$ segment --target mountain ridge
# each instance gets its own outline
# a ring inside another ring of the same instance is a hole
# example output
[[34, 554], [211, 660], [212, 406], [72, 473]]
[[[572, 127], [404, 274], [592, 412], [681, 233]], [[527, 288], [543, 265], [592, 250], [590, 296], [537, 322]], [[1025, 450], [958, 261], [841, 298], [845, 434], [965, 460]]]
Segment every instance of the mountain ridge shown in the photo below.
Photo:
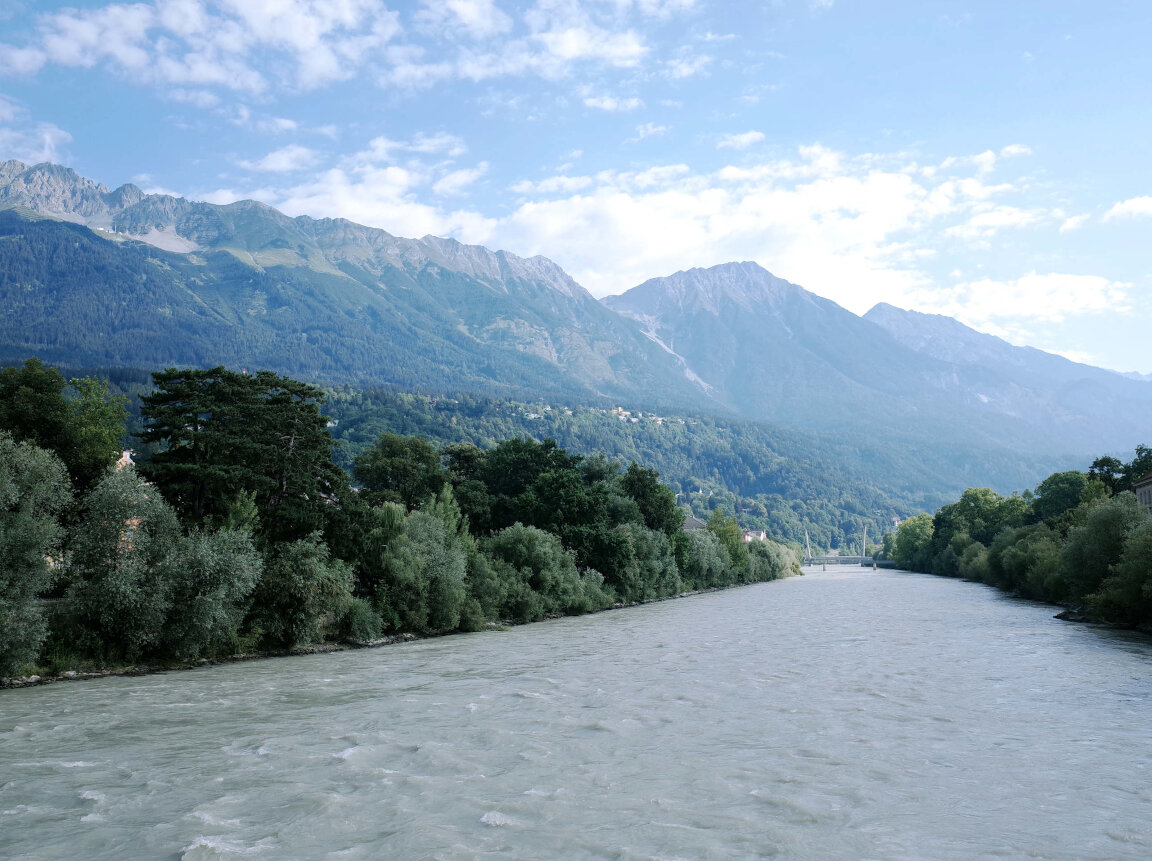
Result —
[[598, 301], [555, 262], [433, 236], [409, 239], [340, 218], [291, 217], [255, 200], [220, 205], [146, 193], [128, 184], [112, 191], [59, 165], [0, 162], [0, 292], [7, 313], [0, 320], [0, 358], [18, 359], [30, 354], [76, 366], [216, 365], [263, 367], [313, 380], [389, 386], [418, 391], [470, 391], [499, 397], [564, 398], [580, 403], [605, 401], [707, 412], [891, 446], [933, 464], [934, 473], [961, 483], [1003, 487], [1001, 466], [1015, 458], [1038, 471], [1060, 458], [1071, 465], [1106, 451], [1128, 451], [1152, 422], [1152, 387], [978, 333], [955, 321], [879, 305], [862, 318], [746, 260], [674, 273]]

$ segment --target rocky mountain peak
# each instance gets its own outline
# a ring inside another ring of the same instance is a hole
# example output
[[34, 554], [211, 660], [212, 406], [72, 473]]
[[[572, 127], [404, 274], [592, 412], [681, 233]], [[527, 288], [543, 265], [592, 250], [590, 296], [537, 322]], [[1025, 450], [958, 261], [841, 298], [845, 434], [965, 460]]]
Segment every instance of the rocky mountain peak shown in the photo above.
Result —
[[621, 313], [650, 315], [669, 310], [722, 316], [735, 310], [747, 311], [775, 307], [790, 299], [813, 297], [802, 288], [774, 275], [754, 261], [724, 263], [706, 268], [695, 268], [678, 272], [669, 276], [651, 279], [619, 296], [607, 297], [604, 303]]

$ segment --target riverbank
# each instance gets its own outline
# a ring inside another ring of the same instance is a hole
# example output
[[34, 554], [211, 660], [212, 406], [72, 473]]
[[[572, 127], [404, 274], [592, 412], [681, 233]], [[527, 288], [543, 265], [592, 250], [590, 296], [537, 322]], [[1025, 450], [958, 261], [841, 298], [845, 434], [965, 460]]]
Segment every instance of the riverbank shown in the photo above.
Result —
[[[239, 653], [214, 659], [200, 658], [195, 661], [106, 667], [88, 671], [70, 670], [57, 674], [34, 675], [10, 678], [0, 676], [0, 689], [17, 689], [66, 682], [84, 681], [117, 676], [142, 676], [268, 659], [376, 648], [428, 639], [460, 635], [462, 631], [446, 634], [422, 635], [403, 633], [367, 641], [347, 640], [335, 643], [322, 643], [301, 645], [288, 649]], [[642, 601], [620, 602], [594, 613], [611, 611], [744, 587], [757, 584], [738, 584], [730, 586], [691, 591]], [[520, 623], [509, 620], [487, 625], [486, 631], [498, 631], [534, 622]], [[562, 614], [553, 614], [539, 621], [566, 617]]]

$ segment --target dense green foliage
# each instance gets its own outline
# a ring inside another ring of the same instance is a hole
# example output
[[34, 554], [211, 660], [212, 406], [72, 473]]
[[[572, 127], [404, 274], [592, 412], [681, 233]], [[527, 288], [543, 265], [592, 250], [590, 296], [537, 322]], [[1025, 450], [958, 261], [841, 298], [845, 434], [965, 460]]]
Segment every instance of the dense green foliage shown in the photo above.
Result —
[[97, 476], [93, 459], [63, 456], [109, 444], [113, 417], [124, 414], [103, 383], [77, 379], [71, 400], [57, 371], [31, 361], [0, 378], [10, 384], [3, 414], [27, 442], [0, 430], [0, 669], [11, 674], [31, 665], [61, 670], [81, 662], [186, 661], [254, 648], [288, 648], [326, 638], [372, 639], [384, 634], [470, 632], [500, 621], [524, 622], [702, 589], [776, 579], [797, 571], [792, 551], [771, 542], [745, 543], [735, 519], [715, 510], [704, 532], [683, 533], [684, 512], [653, 469], [604, 457], [572, 454], [553, 441], [514, 437], [483, 448], [458, 439], [444, 446], [419, 437], [382, 433], [355, 458], [354, 470], [363, 487], [354, 492], [338, 464], [320, 389], [268, 372], [241, 374], [223, 369], [171, 369], [153, 374], [155, 390], [142, 398], [141, 413], [145, 458], [138, 468], [104, 456]]
[[[378, 390], [340, 389], [330, 392], [324, 411], [334, 423], [333, 434], [340, 444], [336, 460], [350, 470], [354, 462], [364, 488], [379, 492], [375, 479], [359, 471], [366, 458], [378, 458], [382, 436], [397, 439], [419, 437], [440, 448], [464, 441], [484, 450], [508, 439], [553, 440], [566, 451], [587, 455], [602, 453], [623, 465], [635, 462], [659, 473], [671, 493], [673, 511], [679, 506], [706, 521], [715, 507], [739, 519], [742, 527], [760, 529], [800, 547], [807, 529], [814, 546], [825, 548], [859, 547], [866, 525], [873, 538], [891, 526], [891, 517], [902, 517], [945, 503], [946, 492], [925, 494], [923, 487], [949, 487], [947, 481], [902, 452], [849, 439], [796, 434], [753, 422], [585, 406], [514, 402], [464, 396], [438, 398]], [[660, 515], [654, 507], [644, 511], [646, 524], [653, 529]], [[667, 510], [668, 500], [649, 504]], [[469, 492], [457, 486], [461, 500]]]
[[984, 488], [967, 490], [959, 501], [941, 507], [934, 516], [921, 515], [902, 522], [892, 546], [891, 557], [899, 566], [913, 570], [978, 580], [1029, 598], [1079, 607], [1100, 620], [1139, 625], [1152, 624], [1152, 515], [1128, 488], [1152, 469], [1152, 450], [1141, 444], [1128, 464], [1112, 457], [1098, 458], [1087, 472], [1065, 471], [1048, 476], [1033, 492], [1005, 497]]
[[261, 520], [261, 529], [272, 540], [302, 539], [323, 526], [326, 506], [349, 493], [346, 475], [333, 464], [327, 422], [317, 408], [323, 394], [311, 386], [264, 371], [248, 376], [219, 367], [209, 370], [169, 370], [155, 374], [156, 392], [143, 398], [144, 429], [141, 440], [163, 446], [141, 469], [143, 475], [158, 486], [187, 522], [195, 522], [223, 517], [230, 502], [243, 493], [251, 493]]
[[37, 597], [50, 588], [62, 532], [56, 515], [71, 502], [71, 490], [64, 467], [55, 455], [30, 443], [16, 443], [6, 431], [0, 431], [0, 675], [5, 675], [35, 658], [47, 633], [46, 617]]
[[30, 442], [56, 453], [81, 486], [88, 487], [95, 483], [120, 453], [126, 416], [125, 397], [110, 395], [107, 381], [87, 377], [66, 381], [57, 369], [44, 366], [37, 358], [26, 360], [22, 367], [0, 368], [0, 429], [9, 431], [16, 440]]

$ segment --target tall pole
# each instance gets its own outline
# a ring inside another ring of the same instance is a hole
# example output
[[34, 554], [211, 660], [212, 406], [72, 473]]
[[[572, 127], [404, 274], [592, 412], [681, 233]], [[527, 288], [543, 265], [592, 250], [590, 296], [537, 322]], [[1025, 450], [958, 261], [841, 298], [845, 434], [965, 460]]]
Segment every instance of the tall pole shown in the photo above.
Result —
[[866, 549], [868, 525], [869, 524], [865, 523], [864, 528], [864, 537], [862, 547], [862, 559], [867, 556]]

